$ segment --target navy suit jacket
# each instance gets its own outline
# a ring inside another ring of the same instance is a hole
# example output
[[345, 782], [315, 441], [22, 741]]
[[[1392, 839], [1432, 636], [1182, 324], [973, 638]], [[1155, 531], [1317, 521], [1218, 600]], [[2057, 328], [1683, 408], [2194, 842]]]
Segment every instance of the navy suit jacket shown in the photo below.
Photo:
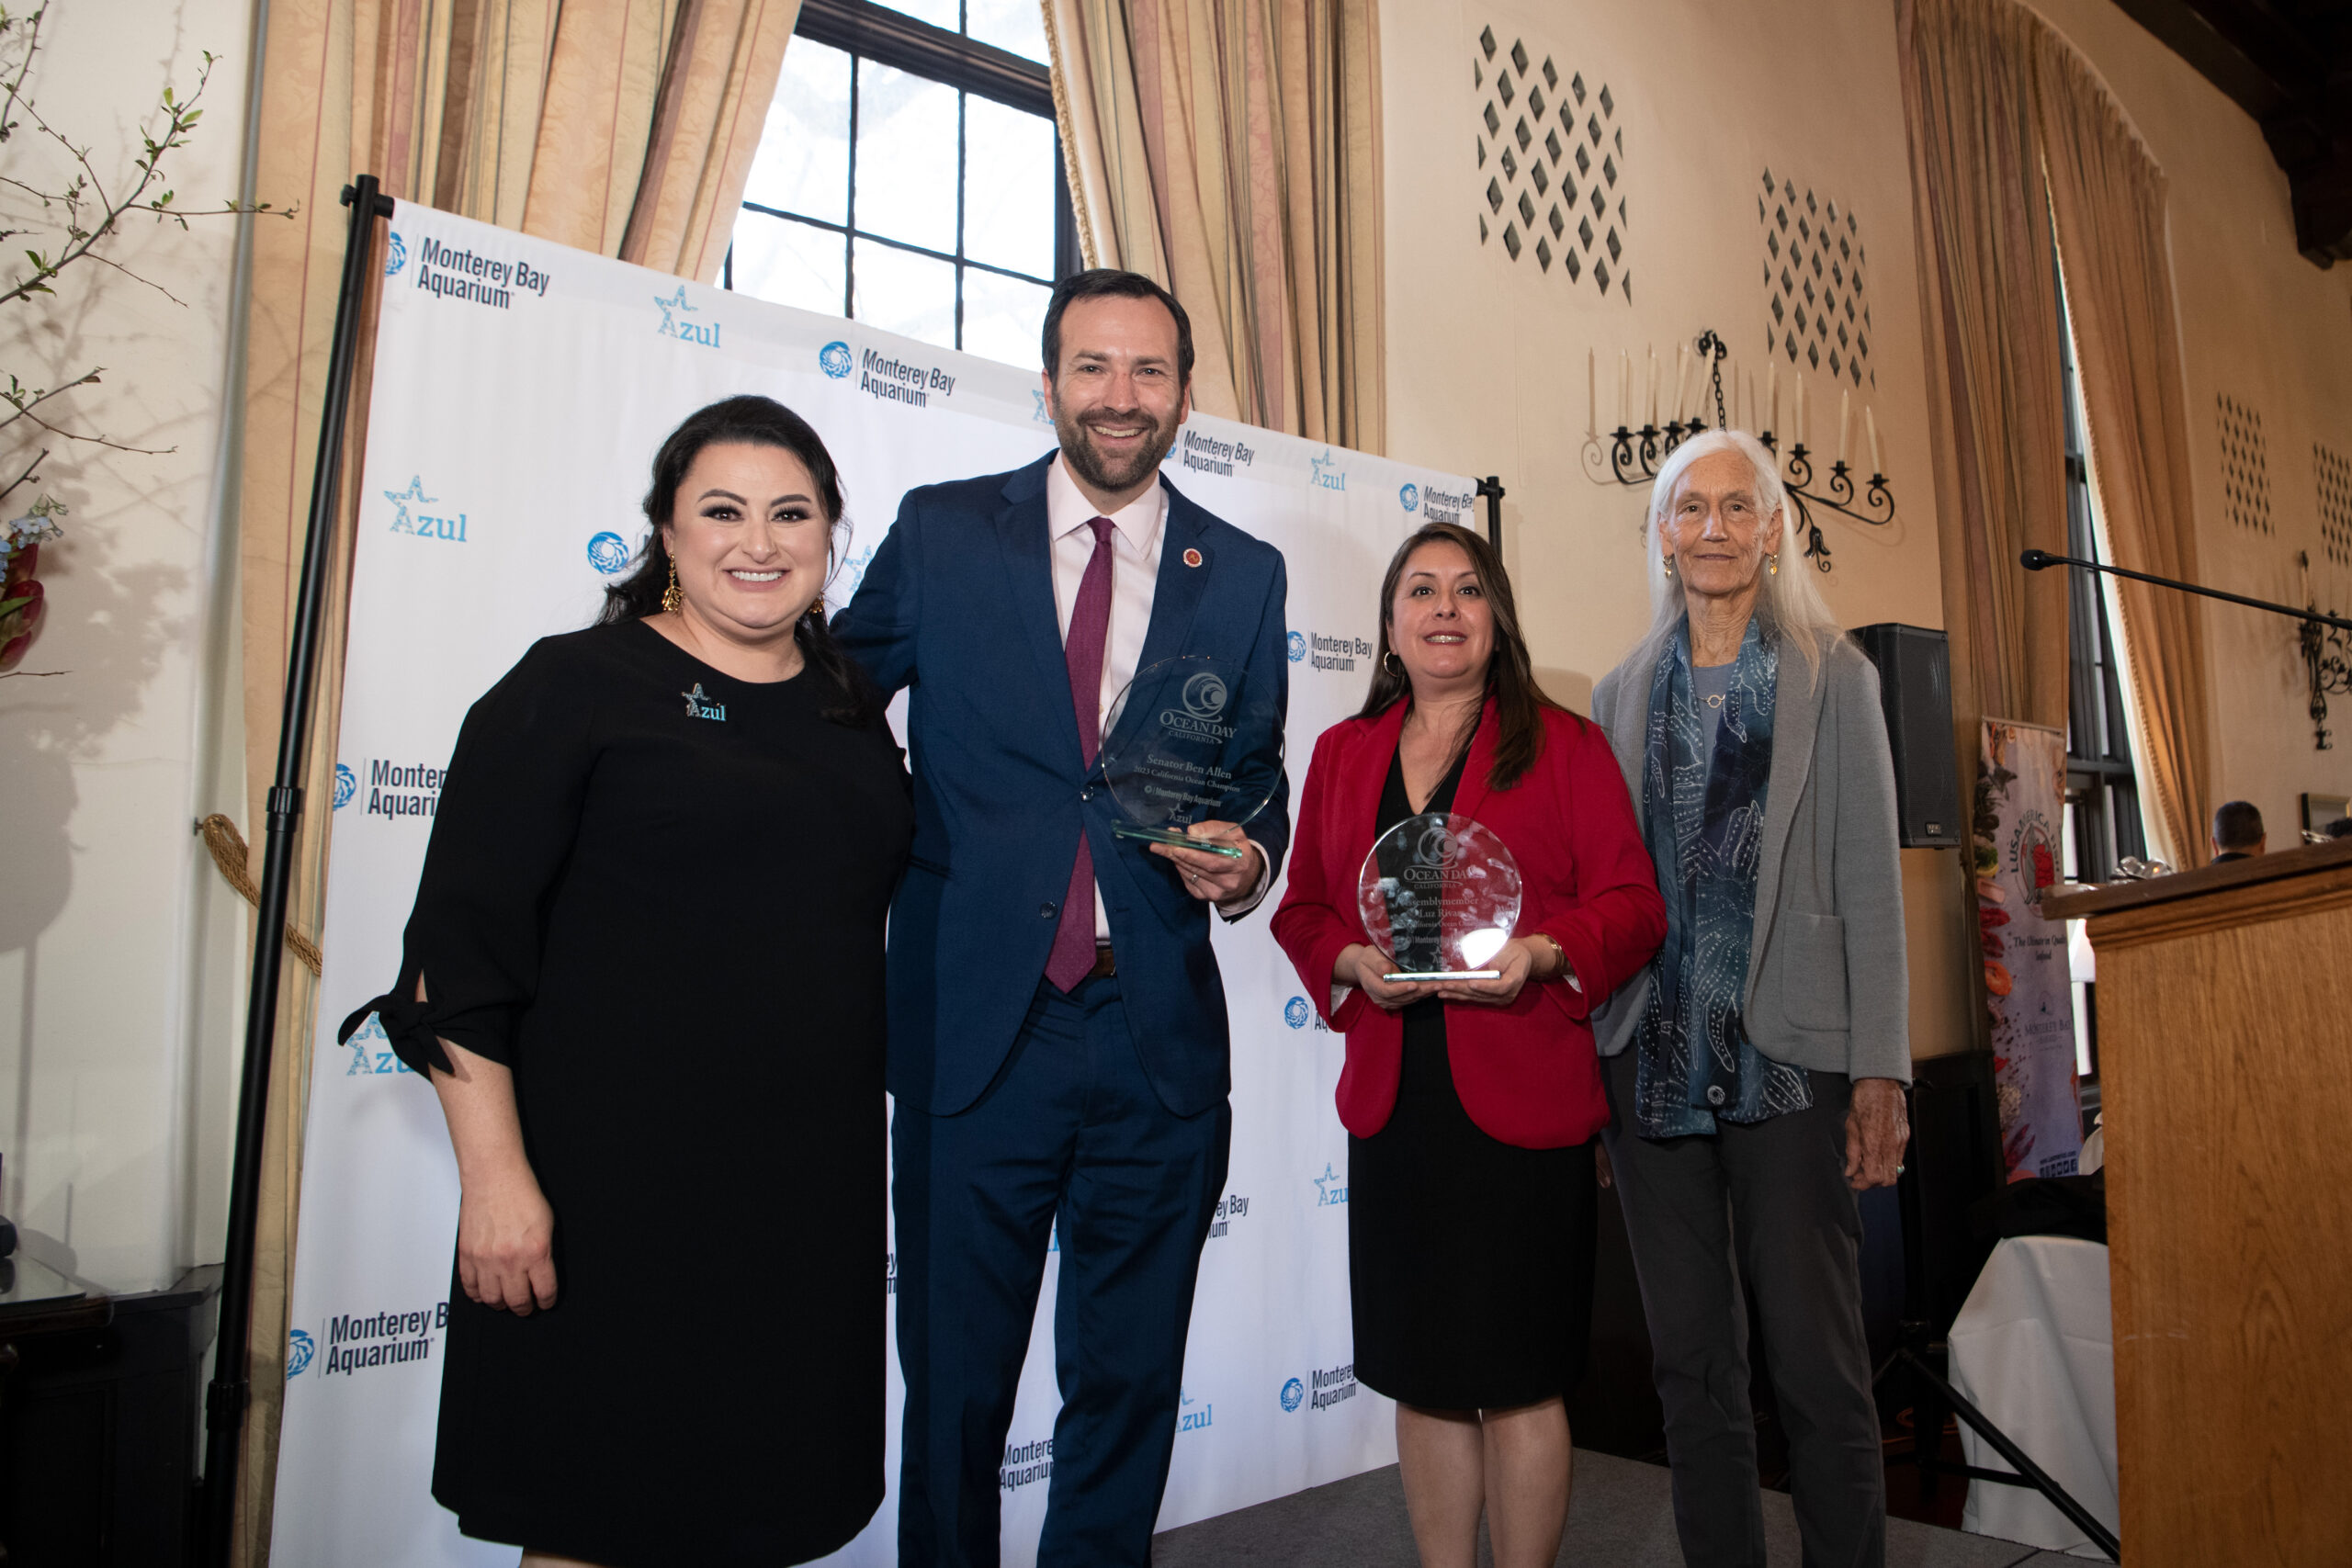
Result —
[[[892, 908], [888, 935], [889, 1088], [897, 1098], [933, 1114], [955, 1114], [977, 1101], [1008, 1057], [1044, 973], [1083, 829], [1110, 922], [1123, 1005], [1146, 1073], [1169, 1111], [1189, 1116], [1224, 1099], [1230, 1086], [1227, 1019], [1205, 903], [1188, 895], [1172, 863], [1112, 833], [1117, 813], [1096, 767], [1083, 764], [1053, 586], [1046, 490], [1049, 457], [1012, 472], [912, 490], [833, 632], [886, 693], [910, 690], [909, 735], [918, 822], [909, 867]], [[1253, 679], [1272, 678], [1287, 714], [1286, 575], [1281, 552], [1193, 504], [1162, 477], [1168, 504], [1153, 609], [1137, 668], [1188, 653], [1246, 662]], [[1287, 776], [1247, 830], [1278, 873], [1290, 836]]]

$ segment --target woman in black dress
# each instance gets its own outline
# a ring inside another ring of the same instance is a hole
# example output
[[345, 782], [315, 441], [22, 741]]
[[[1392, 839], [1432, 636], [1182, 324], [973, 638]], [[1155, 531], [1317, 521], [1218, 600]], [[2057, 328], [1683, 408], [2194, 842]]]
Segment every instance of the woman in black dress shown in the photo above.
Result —
[[835, 467], [812, 428], [771, 400], [742, 396], [693, 414], [659, 451], [645, 507], [655, 535], [592, 629], [541, 640], [470, 710], [452, 757], [395, 987], [345, 1024], [378, 1011], [397, 1050], [440, 1094], [463, 1182], [433, 1491], [469, 1536], [523, 1546], [525, 1564], [785, 1564], [828, 1554], [860, 1531], [884, 1496], [885, 1285], [884, 924], [913, 822], [904, 765], [870, 691], [826, 631], [821, 595], [842, 502]]
[[[1452, 524], [1431, 524], [1401, 546], [1384, 581], [1380, 660], [1363, 711], [1319, 738], [1302, 794], [1285, 896], [1272, 925], [1310, 994], [1348, 1045], [1336, 1100], [1348, 1132], [1351, 1309], [1357, 1378], [1395, 1400], [1400, 1467], [1417, 1544], [1428, 1568], [1470, 1568], [1484, 1511], [1499, 1568], [1549, 1568], [1559, 1548], [1571, 1476], [1565, 1396], [1582, 1373], [1589, 1316], [1595, 1211], [1594, 1136], [1608, 1118], [1589, 1012], [1651, 957], [1664, 931], [1663, 907], [1615, 761], [1602, 733], [1549, 701], [1536, 685], [1502, 564], [1484, 538]], [[1401, 958], [1370, 944], [1358, 908], [1359, 870], [1385, 832], [1420, 813], [1469, 817], [1503, 842], [1523, 877], [1522, 904], [1509, 940], [1486, 962], [1493, 979], [1388, 981]]]

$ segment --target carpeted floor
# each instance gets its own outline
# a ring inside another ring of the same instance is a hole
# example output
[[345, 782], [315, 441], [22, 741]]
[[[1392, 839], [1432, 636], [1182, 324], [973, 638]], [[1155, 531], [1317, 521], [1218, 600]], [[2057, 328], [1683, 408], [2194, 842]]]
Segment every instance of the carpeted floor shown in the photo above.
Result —
[[[1221, 1568], [1229, 1564], [1263, 1564], [1282, 1568], [1418, 1568], [1397, 1470], [1389, 1467], [1162, 1533], [1153, 1541], [1155, 1568]], [[1574, 1492], [1559, 1564], [1615, 1568], [1680, 1568], [1665, 1468], [1579, 1450], [1575, 1456]], [[2078, 1568], [2085, 1560], [1892, 1517], [1888, 1525], [1888, 1568]], [[1785, 1494], [1765, 1492], [1763, 1509], [1771, 1562], [1794, 1566], [1801, 1557], [1791, 1502]]]

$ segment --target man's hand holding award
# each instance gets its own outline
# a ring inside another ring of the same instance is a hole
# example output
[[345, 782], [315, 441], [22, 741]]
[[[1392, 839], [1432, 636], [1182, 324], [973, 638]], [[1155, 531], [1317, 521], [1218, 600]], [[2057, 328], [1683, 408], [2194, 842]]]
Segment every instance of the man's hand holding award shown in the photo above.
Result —
[[1199, 654], [1163, 660], [1140, 670], [1111, 708], [1102, 758], [1104, 783], [1123, 818], [1113, 829], [1119, 838], [1141, 840], [1176, 865], [1193, 897], [1222, 905], [1248, 896], [1263, 875], [1263, 862], [1243, 829], [1272, 799], [1283, 780], [1282, 708], [1275, 682], [1234, 661]]

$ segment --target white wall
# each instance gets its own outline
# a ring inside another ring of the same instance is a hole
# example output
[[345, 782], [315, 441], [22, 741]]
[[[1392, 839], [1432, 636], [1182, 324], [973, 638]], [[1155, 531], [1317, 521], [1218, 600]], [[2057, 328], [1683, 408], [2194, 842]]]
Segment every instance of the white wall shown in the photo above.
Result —
[[[1503, 478], [1506, 551], [1535, 659], [1553, 694], [1579, 708], [1647, 622], [1639, 530], [1647, 491], [1594, 484], [1582, 468], [1589, 348], [1601, 356], [1603, 428], [1614, 427], [1616, 355], [1630, 349], [1637, 367], [1655, 344], [1672, 375], [1675, 344], [1714, 327], [1762, 383], [1765, 301], [1758, 200], [1766, 169], [1855, 212], [1867, 257], [1875, 412], [1899, 519], [1884, 530], [1826, 519], [1836, 570], [1818, 581], [1842, 622], [1943, 626], [1908, 174], [1892, 9], [1883, 0], [1821, 0], [1801, 7], [1664, 0], [1635, 6], [1502, 0], [1419, 0], [1382, 6], [1388, 307], [1389, 453], [1396, 457]], [[1503, 52], [1519, 38], [1566, 78], [1581, 73], [1592, 100], [1605, 80], [1623, 134], [1633, 301], [1505, 254], [1498, 216], [1482, 245], [1477, 223], [1489, 175], [1476, 163], [1476, 115], [1487, 94], [1473, 85], [1475, 39], [1490, 25]], [[1921, 1055], [1962, 1048], [1968, 1043], [1965, 931], [1954, 851], [1904, 852], [1912, 957], [1914, 1050]], [[1826, 374], [1807, 371], [1815, 399], [1810, 446], [1826, 460], [1836, 442], [1838, 406]], [[1867, 467], [1857, 392], [1855, 461]]]
[[[26, 1247], [115, 1291], [153, 1288], [220, 1254], [247, 931], [243, 903], [220, 881], [190, 822], [215, 808], [241, 818], [243, 773], [233, 545], [222, 452], [237, 220], [175, 225], [131, 220], [106, 254], [176, 298], [89, 262], [64, 274], [55, 297], [0, 311], [0, 367], [43, 387], [98, 365], [105, 382], [63, 399], [60, 422], [165, 455], [138, 456], [51, 439], [43, 487], [70, 506], [65, 541], [43, 548], [48, 618], [19, 669], [63, 673], [0, 680], [0, 798], [6, 811], [6, 896], [0, 898], [0, 1208], [27, 1232]], [[183, 96], [194, 88], [203, 50], [219, 54], [192, 143], [164, 165], [180, 207], [211, 208], [240, 192], [254, 15], [246, 0], [180, 0], [169, 6], [55, 0], [29, 87], [35, 101], [110, 180], [130, 168], [141, 120], [168, 80]], [[31, 183], [61, 184], [64, 159], [21, 128], [8, 145], [8, 175]], [[34, 448], [6, 434], [10, 478]]]

